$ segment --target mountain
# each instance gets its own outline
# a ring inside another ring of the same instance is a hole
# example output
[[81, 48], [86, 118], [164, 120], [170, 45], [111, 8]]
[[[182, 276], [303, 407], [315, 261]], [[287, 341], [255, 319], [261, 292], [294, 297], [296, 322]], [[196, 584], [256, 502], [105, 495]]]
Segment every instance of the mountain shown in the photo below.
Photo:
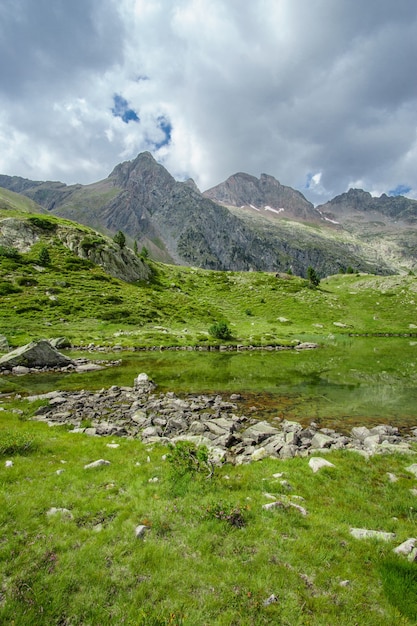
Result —
[[[0, 176], [0, 186], [20, 193], [38, 203], [48, 212], [91, 227], [107, 235], [114, 235], [119, 229], [125, 233], [129, 245], [145, 246], [153, 258], [164, 262], [221, 270], [258, 270], [279, 272], [288, 271], [304, 276], [311, 264], [321, 276], [336, 273], [350, 266], [358, 271], [381, 274], [389, 274], [414, 267], [417, 260], [410, 252], [409, 242], [417, 232], [413, 230], [414, 202], [403, 197], [374, 199], [367, 192], [353, 190], [316, 209], [300, 192], [283, 185], [272, 176], [263, 173], [259, 178], [239, 172], [219, 185], [201, 193], [193, 181], [179, 182], [146, 151], [134, 159], [117, 165], [106, 179], [89, 185], [68, 185], [58, 182], [31, 181], [17, 177]], [[400, 227], [396, 221], [399, 214], [401, 225], [407, 223], [407, 228]], [[379, 230], [378, 223], [387, 224]]]
[[224, 182], [204, 192], [204, 196], [224, 205], [245, 208], [260, 212], [268, 212], [272, 215], [305, 222], [319, 222], [323, 220], [314, 208], [313, 204], [308, 201], [301, 193], [289, 187], [282, 185], [272, 176], [262, 173], [259, 179], [253, 176], [243, 173], [237, 173], [229, 178]]

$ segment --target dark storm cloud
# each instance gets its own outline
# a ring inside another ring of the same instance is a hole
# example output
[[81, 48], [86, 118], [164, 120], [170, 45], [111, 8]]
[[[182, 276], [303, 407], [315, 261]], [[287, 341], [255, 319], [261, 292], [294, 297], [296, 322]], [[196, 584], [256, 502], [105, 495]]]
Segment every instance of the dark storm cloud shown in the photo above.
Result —
[[[417, 5], [415, 0], [289, 0], [259, 0], [249, 3], [236, 0], [160, 0], [53, 1], [3, 0], [0, 6], [0, 52], [7, 60], [0, 68], [0, 171], [39, 178], [46, 176], [85, 183], [106, 175], [118, 161], [135, 157], [138, 152], [150, 148], [175, 177], [192, 176], [203, 190], [239, 171], [273, 174], [283, 183], [301, 189], [315, 202], [321, 202], [353, 185], [378, 193], [407, 188], [409, 195], [417, 197], [417, 82], [414, 77], [417, 54]], [[113, 99], [116, 93], [124, 100], [124, 109]], [[126, 123], [139, 117], [140, 123]]]
[[113, 4], [94, 0], [1, 0], [0, 10], [0, 93], [10, 96], [22, 96], [25, 92], [39, 90], [52, 91], [57, 88], [72, 85], [74, 80], [79, 78], [79, 74], [93, 69], [97, 72], [104, 71], [107, 67], [120, 60], [123, 46], [123, 24]]

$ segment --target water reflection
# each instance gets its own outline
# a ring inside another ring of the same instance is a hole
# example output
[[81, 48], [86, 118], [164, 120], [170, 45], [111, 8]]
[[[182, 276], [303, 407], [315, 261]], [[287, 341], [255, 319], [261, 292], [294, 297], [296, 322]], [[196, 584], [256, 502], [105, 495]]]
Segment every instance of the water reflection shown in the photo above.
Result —
[[[206, 353], [208, 352], [158, 352], [122, 353], [122, 366], [84, 374], [39, 374], [17, 378], [7, 377], [0, 378], [0, 392], [31, 394], [53, 390], [98, 389], [112, 385], [131, 386], [136, 375], [143, 371], [155, 380], [160, 391], [173, 390], [180, 394], [193, 393], [243, 394], [246, 408], [255, 407], [257, 416], [293, 419], [306, 424], [313, 420], [325, 426], [345, 429], [355, 424], [388, 422], [400, 426], [417, 426], [417, 378], [416, 365], [417, 347], [405, 339], [369, 338], [337, 342], [312, 351]], [[112, 359], [116, 355], [106, 355], [100, 358]], [[98, 354], [91, 354], [90, 358], [99, 358]]]

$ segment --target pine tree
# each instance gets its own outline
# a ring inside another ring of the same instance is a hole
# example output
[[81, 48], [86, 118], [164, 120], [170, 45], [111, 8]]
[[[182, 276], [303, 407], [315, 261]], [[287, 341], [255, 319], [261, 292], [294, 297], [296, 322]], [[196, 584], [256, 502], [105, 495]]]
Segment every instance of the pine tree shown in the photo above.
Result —
[[320, 279], [318, 275], [312, 266], [309, 266], [307, 270], [307, 277], [309, 281], [312, 286], [316, 287], [320, 284]]
[[126, 238], [124, 234], [120, 229], [116, 234], [115, 234], [113, 239], [116, 244], [118, 244], [121, 249], [124, 248], [124, 247], [126, 243]]

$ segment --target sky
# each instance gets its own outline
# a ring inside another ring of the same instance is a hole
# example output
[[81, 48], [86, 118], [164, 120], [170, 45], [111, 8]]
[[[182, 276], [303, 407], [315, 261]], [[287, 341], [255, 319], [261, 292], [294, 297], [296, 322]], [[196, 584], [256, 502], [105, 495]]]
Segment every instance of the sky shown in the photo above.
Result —
[[220, 183], [238, 171], [259, 177], [262, 172], [274, 176], [283, 184], [296, 188], [317, 205], [353, 187], [365, 189], [375, 195], [401, 193], [417, 200], [417, 0], [200, 0], [0, 0], [0, 174], [16, 175], [35, 180], [59, 180], [66, 183], [91, 183], [107, 177], [118, 162], [134, 159], [139, 152], [148, 151], [179, 181], [192, 177], [202, 191]]

